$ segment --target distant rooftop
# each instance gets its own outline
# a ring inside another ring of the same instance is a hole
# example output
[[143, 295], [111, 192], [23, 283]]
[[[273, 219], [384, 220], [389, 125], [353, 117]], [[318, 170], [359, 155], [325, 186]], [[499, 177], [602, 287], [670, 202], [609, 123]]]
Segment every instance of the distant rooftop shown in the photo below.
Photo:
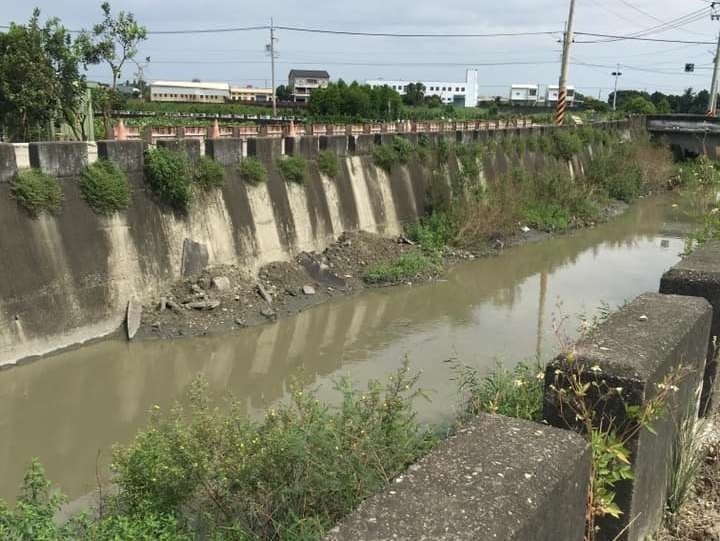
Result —
[[197, 82], [183, 81], [153, 81], [150, 86], [176, 87], [183, 88], [203, 89], [222, 90], [229, 90], [229, 84], [227, 83]]
[[289, 78], [298, 77], [306, 78], [329, 79], [330, 76], [328, 72], [324, 70], [312, 70], [292, 69], [289, 74]]

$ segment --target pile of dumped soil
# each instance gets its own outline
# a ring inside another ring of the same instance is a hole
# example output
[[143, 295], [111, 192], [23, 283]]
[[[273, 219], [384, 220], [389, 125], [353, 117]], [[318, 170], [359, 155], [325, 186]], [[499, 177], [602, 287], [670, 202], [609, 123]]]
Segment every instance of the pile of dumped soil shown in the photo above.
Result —
[[687, 501], [676, 515], [667, 518], [666, 523], [663, 528], [654, 539], [658, 541], [720, 541], [720, 415], [715, 414], [704, 448], [704, 459], [693, 488], [693, 492]]
[[[181, 336], [196, 336], [260, 324], [298, 312], [336, 296], [354, 294], [369, 286], [363, 282], [364, 273], [373, 265], [392, 262], [408, 251], [419, 249], [404, 238], [386, 238], [364, 232], [344, 233], [338, 241], [321, 253], [301, 253], [293, 261], [272, 263], [261, 268], [256, 278], [233, 266], [210, 269], [195, 277], [177, 282], [156, 300], [143, 306], [142, 325], [137, 336], [141, 338], [167, 338]], [[416, 276], [415, 283], [433, 278], [434, 274]]]

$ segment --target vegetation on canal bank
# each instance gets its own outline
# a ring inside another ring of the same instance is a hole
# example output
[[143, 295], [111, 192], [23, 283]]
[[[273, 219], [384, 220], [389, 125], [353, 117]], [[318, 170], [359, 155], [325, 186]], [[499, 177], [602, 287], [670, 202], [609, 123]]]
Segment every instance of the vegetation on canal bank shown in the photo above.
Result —
[[372, 381], [365, 390], [355, 388], [345, 380], [336, 385], [343, 399], [335, 409], [319, 401], [313, 393], [295, 389], [291, 402], [269, 412], [263, 421], [251, 422], [242, 412], [242, 404], [233, 402], [220, 409], [212, 404], [203, 381], [194, 382], [188, 394], [187, 406], [178, 406], [165, 413], [155, 407], [148, 427], [139, 432], [132, 443], [115, 449], [112, 467], [119, 493], [101, 502], [99, 516], [79, 515], [61, 527], [53, 524], [52, 517], [64, 499], [53, 492], [38, 462], [30, 464], [16, 509], [0, 504], [0, 538], [20, 541], [43, 539], [51, 541], [137, 539], [292, 540], [317, 539], [365, 498], [380, 489], [430, 449], [436, 438], [416, 421], [412, 401], [421, 395], [416, 378], [405, 365], [382, 384]]
[[[650, 142], [646, 135], [636, 134], [627, 140], [617, 133], [585, 127], [574, 130], [558, 131], [542, 136], [508, 137], [473, 143], [450, 143], [443, 137], [432, 143], [425, 137], [414, 146], [405, 138], [395, 137], [391, 145], [376, 146], [373, 150], [373, 160], [377, 166], [388, 171], [415, 158], [430, 169], [430, 182], [427, 192], [425, 217], [407, 229], [407, 237], [419, 247], [418, 254], [382, 266], [365, 276], [368, 283], [396, 283], [410, 280], [413, 273], [436, 270], [445, 248], [484, 252], [490, 242], [517, 235], [522, 225], [538, 231], [556, 232], [584, 226], [602, 219], [602, 210], [615, 201], [631, 202], [649, 192], [670, 187], [673, 170], [671, 154], [667, 148]], [[523, 163], [493, 178], [485, 178], [483, 171], [488, 160], [499, 161], [499, 151]], [[585, 170], [571, 173], [570, 160], [586, 150], [590, 144], [593, 149], [592, 159], [586, 161]]]

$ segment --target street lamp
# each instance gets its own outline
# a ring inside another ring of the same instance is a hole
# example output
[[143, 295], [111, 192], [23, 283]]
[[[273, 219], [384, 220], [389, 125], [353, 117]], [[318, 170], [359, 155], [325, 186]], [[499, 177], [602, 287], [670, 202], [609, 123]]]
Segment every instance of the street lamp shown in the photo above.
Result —
[[616, 110], [617, 98], [618, 80], [621, 75], [622, 77], [622, 73], [620, 70], [620, 64], [617, 64], [617, 70], [611, 73], [613, 77], [614, 75], [615, 79], [613, 98], [613, 111], [615, 112]]

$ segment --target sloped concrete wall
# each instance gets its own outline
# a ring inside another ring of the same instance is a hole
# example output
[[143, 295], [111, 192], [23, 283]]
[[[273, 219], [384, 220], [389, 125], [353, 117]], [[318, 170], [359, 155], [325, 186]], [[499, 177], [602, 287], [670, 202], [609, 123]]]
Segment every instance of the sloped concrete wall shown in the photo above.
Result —
[[[291, 138], [222, 139], [165, 141], [161, 145], [185, 150], [195, 159], [206, 153], [226, 168], [226, 183], [220, 191], [200, 197], [184, 216], [168, 210], [151, 195], [143, 178], [144, 143], [140, 141], [102, 141], [90, 147], [85, 143], [31, 143], [28, 148], [0, 144], [0, 348], [0, 366], [108, 334], [119, 327], [129, 298], [149, 299], [170, 282], [181, 278], [189, 245], [207, 254], [207, 265], [237, 265], [253, 273], [269, 262], [288, 260], [303, 251], [321, 251], [345, 231], [364, 230], [390, 236], [400, 234], [405, 226], [424, 214], [426, 193], [432, 175], [428, 167], [416, 162], [394, 168], [390, 174], [374, 165], [371, 148], [384, 139], [391, 144], [394, 135], [370, 134]], [[128, 173], [133, 197], [128, 210], [109, 218], [95, 215], [82, 198], [77, 183], [84, 167], [97, 157], [113, 160]], [[18, 168], [26, 165], [25, 150], [31, 165], [57, 176], [64, 192], [63, 208], [56, 214], [33, 219], [11, 198], [11, 180]], [[268, 170], [268, 181], [258, 186], [247, 185], [239, 176], [236, 163], [245, 155], [259, 158]], [[287, 154], [303, 156], [309, 165], [303, 185], [285, 182], [276, 164]], [[496, 179], [524, 160], [499, 152], [485, 161], [482, 179]], [[330, 179], [319, 171], [316, 162], [319, 150], [334, 151], [338, 156], [338, 174]], [[457, 164], [449, 164], [446, 183]]]

